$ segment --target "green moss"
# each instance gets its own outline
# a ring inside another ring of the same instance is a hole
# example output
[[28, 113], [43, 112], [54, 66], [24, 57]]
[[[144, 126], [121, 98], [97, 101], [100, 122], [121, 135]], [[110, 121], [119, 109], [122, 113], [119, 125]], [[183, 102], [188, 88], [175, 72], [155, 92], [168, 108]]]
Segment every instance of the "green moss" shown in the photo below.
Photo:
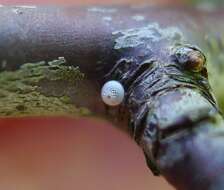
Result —
[[208, 36], [207, 41], [207, 43], [208, 45], [206, 54], [208, 62], [208, 67], [209, 81], [213, 90], [215, 96], [218, 102], [220, 108], [224, 113], [224, 88], [223, 84], [224, 78], [224, 57], [222, 49], [219, 46], [219, 44], [223, 43], [224, 39], [217, 38], [212, 36]]
[[[19, 70], [13, 71], [5, 71], [0, 73], [0, 117], [11, 116], [22, 116], [45, 115], [72, 115], [77, 116], [90, 114], [89, 110], [85, 108], [78, 108], [72, 103], [70, 98], [66, 90], [68, 87], [70, 91], [77, 89], [77, 84], [81, 82], [84, 78], [84, 74], [80, 72], [79, 67], [70, 66], [66, 66], [64, 58], [60, 58], [48, 63], [44, 62], [32, 63], [28, 63], [21, 66]], [[57, 86], [59, 83], [66, 87], [59, 89], [62, 86]], [[52, 90], [57, 88], [58, 92], [54, 90]], [[50, 92], [46, 91], [47, 88]]]
[[188, 2], [194, 5], [200, 5], [205, 7], [206, 8], [211, 8], [223, 6], [224, 4], [223, 0], [192, 0], [188, 1]]

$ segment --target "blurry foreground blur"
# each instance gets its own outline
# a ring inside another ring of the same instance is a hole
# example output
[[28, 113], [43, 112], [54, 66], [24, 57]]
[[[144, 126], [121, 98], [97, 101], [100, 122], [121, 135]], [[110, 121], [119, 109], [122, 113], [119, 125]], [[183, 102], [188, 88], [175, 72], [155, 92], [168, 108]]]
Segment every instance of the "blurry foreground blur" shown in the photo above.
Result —
[[27, 119], [4, 119], [0, 120], [0, 147], [1, 151], [0, 158], [0, 190], [72, 190], [70, 189], [84, 190], [173, 190], [162, 178], [154, 177], [146, 165], [142, 152], [129, 137], [109, 124], [101, 121], [82, 119], [48, 118], [31, 118]]

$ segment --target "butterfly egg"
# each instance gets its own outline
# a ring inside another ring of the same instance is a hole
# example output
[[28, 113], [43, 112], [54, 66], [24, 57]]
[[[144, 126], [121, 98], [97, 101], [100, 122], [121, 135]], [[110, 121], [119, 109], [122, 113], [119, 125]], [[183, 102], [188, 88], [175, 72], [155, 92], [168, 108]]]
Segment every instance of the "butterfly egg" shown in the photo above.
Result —
[[104, 103], [110, 106], [116, 106], [122, 103], [122, 102], [124, 98], [124, 89], [122, 85], [122, 84], [117, 81], [111, 80], [113, 81], [110, 81], [106, 82], [102, 88], [101, 92], [101, 96]]

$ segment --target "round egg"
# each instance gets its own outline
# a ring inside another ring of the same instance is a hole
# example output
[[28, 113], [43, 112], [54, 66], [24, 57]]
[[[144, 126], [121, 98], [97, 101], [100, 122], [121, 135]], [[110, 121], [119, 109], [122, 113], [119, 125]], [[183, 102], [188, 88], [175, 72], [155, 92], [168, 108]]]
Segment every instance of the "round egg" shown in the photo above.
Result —
[[122, 103], [122, 102], [124, 98], [124, 89], [121, 83], [117, 81], [114, 80], [106, 82], [102, 88], [101, 92], [101, 96], [104, 103], [110, 106], [117, 106]]

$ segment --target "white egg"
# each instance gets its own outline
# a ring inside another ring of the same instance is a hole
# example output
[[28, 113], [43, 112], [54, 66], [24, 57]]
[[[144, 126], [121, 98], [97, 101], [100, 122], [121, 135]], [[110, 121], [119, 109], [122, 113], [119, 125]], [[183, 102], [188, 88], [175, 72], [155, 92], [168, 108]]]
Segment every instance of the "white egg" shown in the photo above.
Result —
[[124, 98], [124, 89], [122, 85], [122, 84], [117, 81], [113, 80], [106, 82], [102, 88], [101, 92], [101, 96], [104, 103], [110, 106], [116, 106], [122, 103], [122, 102]]

